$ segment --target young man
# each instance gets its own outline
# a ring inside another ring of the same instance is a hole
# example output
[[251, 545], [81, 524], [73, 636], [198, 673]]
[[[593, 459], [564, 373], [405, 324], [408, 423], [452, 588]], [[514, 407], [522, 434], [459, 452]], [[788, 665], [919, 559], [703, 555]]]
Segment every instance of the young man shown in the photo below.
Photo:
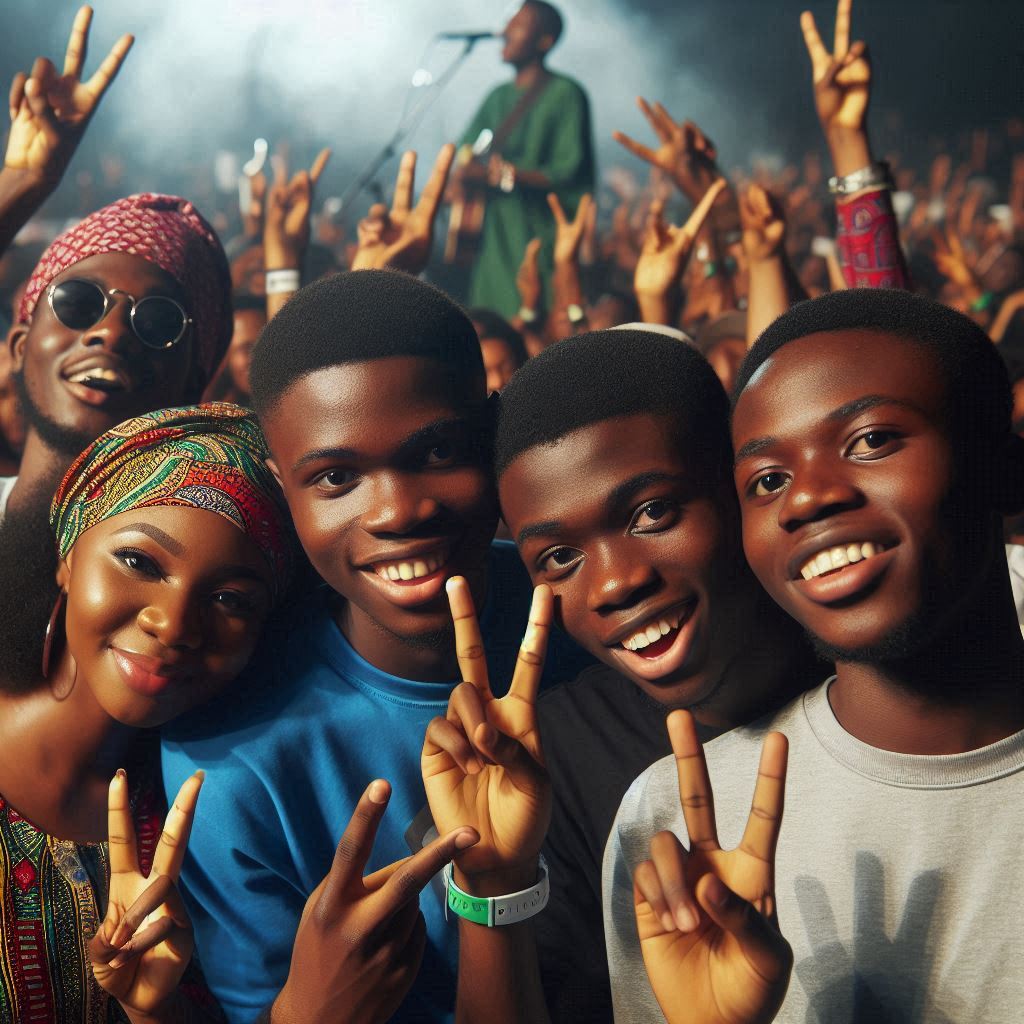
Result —
[[[583, 194], [593, 189], [594, 162], [588, 97], [577, 82], [546, 68], [546, 57], [562, 35], [563, 21], [556, 8], [543, 0], [526, 0], [504, 28], [502, 59], [516, 70], [514, 79], [492, 90], [464, 133], [455, 180], [458, 187], [486, 190], [486, 208], [479, 253], [474, 261], [469, 296], [470, 305], [487, 307], [507, 318], [515, 317], [520, 304], [515, 278], [527, 244], [536, 237], [545, 240], [540, 256], [541, 276], [549, 307], [554, 227], [546, 196], [554, 190], [567, 212], [574, 211]], [[482, 143], [487, 155], [473, 161], [473, 148]]]
[[[1024, 772], [1024, 646], [1014, 612], [1001, 536], [1001, 517], [1024, 508], [1024, 443], [1010, 432], [1010, 395], [1005, 371], [991, 342], [970, 319], [903, 291], [848, 290], [797, 305], [764, 332], [740, 372], [732, 426], [745, 549], [753, 570], [774, 599], [810, 633], [820, 653], [836, 663], [836, 676], [771, 717], [715, 740], [705, 748], [724, 848], [739, 842], [762, 735], [771, 729], [786, 733], [790, 746], [785, 818], [774, 864], [778, 921], [795, 954], [795, 971], [779, 1021], [1015, 1020], [1024, 997], [1019, 909], [1024, 888], [1018, 869]], [[605, 919], [617, 1020], [663, 1019], [645, 976], [634, 919], [631, 876], [662, 828], [686, 838], [675, 764], [670, 757], [645, 771], [624, 797], [607, 849], [604, 874]], [[669, 899], [671, 913], [694, 933], [707, 925], [684, 884]], [[680, 877], [687, 855], [676, 841], [657, 872]]]
[[538, 715], [553, 794], [553, 813], [545, 849], [552, 877], [550, 904], [534, 923], [548, 1002], [555, 1020], [611, 1020], [611, 1010], [601, 917], [601, 862], [607, 836], [622, 796], [637, 773], [670, 750], [664, 720], [672, 708], [691, 708], [703, 740], [766, 713], [817, 681], [811, 649], [758, 585], [742, 554], [739, 514], [732, 484], [728, 400], [711, 367], [691, 346], [648, 330], [616, 329], [568, 338], [527, 363], [502, 392], [494, 453], [502, 510], [533, 582], [552, 587], [560, 626], [602, 663], [541, 697]]
[[[482, 617], [495, 679], [509, 680], [529, 608], [529, 584], [508, 544], [490, 551], [498, 514], [489, 461], [489, 415], [479, 343], [468, 318], [441, 292], [403, 273], [366, 270], [325, 278], [298, 292], [268, 325], [254, 351], [251, 373], [253, 396], [301, 544], [323, 582], [268, 639], [264, 650], [232, 698], [168, 738], [164, 750], [165, 783], [203, 764], [216, 794], [193, 831], [183, 881], [190, 901], [201, 958], [231, 1022], [249, 1022], [273, 1003], [272, 1020], [329, 1018], [346, 982], [299, 985], [311, 962], [326, 978], [340, 958], [305, 905], [328, 874], [338, 837], [370, 780], [384, 773], [394, 787], [390, 813], [378, 831], [371, 870], [418, 851], [431, 825], [418, 762], [427, 722], [444, 711], [459, 674], [444, 583], [452, 574], [467, 577]], [[448, 1019], [454, 1002], [455, 929], [446, 926], [440, 884], [422, 899], [427, 937], [422, 970], [397, 1020]]]

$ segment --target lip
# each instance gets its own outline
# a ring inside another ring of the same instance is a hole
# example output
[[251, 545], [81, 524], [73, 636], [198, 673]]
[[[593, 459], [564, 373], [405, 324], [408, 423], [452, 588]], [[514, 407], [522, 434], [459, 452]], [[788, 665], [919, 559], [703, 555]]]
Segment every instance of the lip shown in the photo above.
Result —
[[899, 539], [891, 534], [886, 534], [876, 529], [863, 529], [859, 531], [849, 528], [824, 532], [809, 536], [796, 547], [786, 563], [787, 578], [791, 581], [802, 581], [801, 569], [812, 556], [824, 550], [868, 542], [880, 547], [886, 551], [898, 545]]
[[[633, 635], [643, 623], [660, 616], [656, 613], [635, 621], [631, 630], [624, 633], [618, 643], [608, 647], [628, 674], [653, 682], [672, 674], [685, 662], [690, 652], [696, 628], [697, 614], [700, 604], [699, 599], [694, 597], [682, 603], [684, 619], [675, 633], [675, 637], [670, 647], [657, 657], [644, 656], [642, 651], [638, 652], [629, 651], [621, 645], [621, 640]], [[679, 601], [665, 609], [666, 613], [681, 606]]]
[[654, 620], [668, 617], [677, 611], [686, 614], [686, 607], [697, 603], [696, 595], [689, 596], [675, 601], [656, 610], [646, 610], [641, 614], [636, 615], [624, 626], [619, 628], [611, 638], [603, 642], [605, 646], [611, 648], [620, 647], [625, 640], [631, 637], [645, 625]]
[[889, 569], [900, 547], [896, 544], [871, 557], [826, 574], [807, 580], [801, 578], [791, 581], [791, 585], [797, 588], [798, 592], [816, 604], [831, 605], [857, 598], [874, 585]]
[[[398, 550], [393, 549], [380, 553], [360, 566], [361, 571], [380, 589], [390, 603], [403, 608], [414, 608], [434, 601], [442, 594], [446, 580], [457, 572], [452, 569], [453, 558], [458, 548], [458, 544], [448, 540], [442, 544], [435, 541], [428, 544], [423, 544]], [[437, 556], [443, 558], [441, 566], [431, 574], [411, 580], [392, 580], [383, 578], [374, 568], [382, 563], [423, 560], [425, 556]]]
[[123, 679], [130, 689], [144, 696], [156, 697], [169, 687], [182, 679], [186, 673], [185, 667], [179, 664], [170, 664], [142, 654], [114, 647], [110, 647], [113, 658]]

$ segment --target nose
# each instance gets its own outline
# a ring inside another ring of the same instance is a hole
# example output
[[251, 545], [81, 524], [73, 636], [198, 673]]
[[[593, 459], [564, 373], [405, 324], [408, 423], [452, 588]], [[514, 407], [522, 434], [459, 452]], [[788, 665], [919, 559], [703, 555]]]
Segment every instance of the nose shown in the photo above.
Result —
[[828, 518], [839, 513], [861, 507], [865, 500], [862, 492], [835, 461], [817, 458], [807, 460], [795, 474], [786, 492], [785, 498], [780, 510], [780, 523], [785, 530], [792, 532], [805, 524]]
[[660, 578], [654, 566], [628, 557], [610, 545], [603, 545], [592, 551], [589, 556], [591, 580], [588, 598], [589, 611], [605, 614], [633, 605], [646, 599], [659, 586]]
[[140, 610], [137, 619], [140, 628], [156, 639], [166, 648], [181, 650], [195, 650], [202, 641], [202, 617], [198, 602], [193, 595], [185, 592], [175, 593], [171, 588], [161, 588], [167, 590], [157, 601]]
[[111, 351], [120, 351], [132, 342], [134, 338], [130, 316], [134, 301], [133, 297], [124, 292], [115, 290], [110, 293], [111, 304], [102, 318], [83, 333], [82, 344], [89, 346], [100, 346]]
[[437, 516], [442, 505], [433, 495], [425, 494], [416, 486], [415, 474], [403, 474], [396, 472], [383, 472], [376, 475], [372, 488], [368, 489], [370, 505], [362, 521], [363, 528], [368, 532], [378, 535], [407, 535]]

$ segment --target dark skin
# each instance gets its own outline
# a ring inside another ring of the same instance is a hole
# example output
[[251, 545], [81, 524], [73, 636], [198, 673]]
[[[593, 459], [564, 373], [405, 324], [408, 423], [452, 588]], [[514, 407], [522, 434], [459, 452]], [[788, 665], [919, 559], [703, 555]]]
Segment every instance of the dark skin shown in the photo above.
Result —
[[[184, 337], [172, 348], [157, 350], [145, 347], [134, 334], [130, 322], [131, 296], [140, 301], [145, 296], [168, 296], [190, 311], [181, 286], [168, 273], [139, 256], [110, 252], [81, 260], [55, 278], [54, 283], [72, 279], [89, 279], [109, 291], [117, 288], [107, 315], [86, 330], [69, 329], [55, 317], [43, 292], [33, 312], [30, 324], [16, 323], [7, 336], [13, 371], [22, 374], [30, 398], [49, 420], [81, 437], [83, 444], [126, 419], [149, 410], [180, 404], [194, 396], [200, 386], [191, 357], [195, 329], [189, 326]], [[41, 437], [37, 429], [29, 422], [19, 479], [10, 497], [13, 504], [38, 485], [54, 489], [75, 453], [56, 449]], [[70, 377], [93, 366], [113, 371], [119, 380], [106, 391], [69, 381]]]
[[[697, 464], [669, 418], [640, 414], [590, 424], [552, 445], [540, 445], [521, 454], [504, 472], [499, 483], [503, 513], [534, 583], [552, 587], [558, 621], [580, 645], [663, 704], [690, 706], [701, 722], [727, 728], [752, 718], [771, 704], [784, 700], [807, 666], [799, 640], [770, 606], [742, 558], [737, 509], [726, 479], [714, 484], [712, 471]], [[629, 651], [622, 645], [647, 624], [661, 619], [682, 624], [660, 641], [676, 637], [666, 652], [652, 659], [650, 650]]]
[[483, 358], [486, 376], [486, 382], [488, 393], [500, 391], [508, 382], [518, 367], [515, 356], [504, 341], [500, 338], [482, 336], [480, 340], [481, 352]]
[[[956, 450], [966, 432], [946, 411], [947, 381], [933, 355], [921, 346], [883, 334], [848, 330], [811, 335], [785, 345], [759, 369], [741, 396], [734, 413], [735, 479], [743, 514], [744, 545], [751, 566], [771, 596], [812, 634], [842, 651], [829, 697], [835, 714], [847, 732], [875, 747], [912, 754], [953, 754], [986, 746], [1024, 728], [1024, 646], [1015, 616], [1000, 535], [1000, 515], [1014, 513], [992, 483], [1021, 479], [1020, 453], [1011, 443], [972, 444], [966, 461]], [[877, 553], [807, 580], [801, 570], [822, 551], [867, 543]], [[892, 631], [910, 623], [909, 638], [893, 655]]]
[[[338, 596], [335, 620], [357, 652], [379, 669], [404, 678], [431, 681], [456, 679], [457, 669], [443, 581], [454, 574], [469, 578], [475, 599], [482, 605], [485, 596], [487, 551], [497, 523], [496, 500], [482, 454], [474, 450], [473, 437], [484, 399], [484, 381], [458, 383], [444, 366], [421, 357], [396, 357], [342, 365], [311, 373], [293, 384], [264, 418], [264, 427], [273, 457], [269, 464], [281, 483], [302, 545], [315, 568]], [[412, 581], [387, 578], [388, 568], [398, 571], [403, 563], [416, 573]]]
[[227, 363], [235, 390], [240, 399], [247, 399], [250, 393], [249, 373], [252, 351], [262, 329], [266, 325], [267, 317], [261, 310], [243, 309], [235, 312], [232, 338], [227, 357]]

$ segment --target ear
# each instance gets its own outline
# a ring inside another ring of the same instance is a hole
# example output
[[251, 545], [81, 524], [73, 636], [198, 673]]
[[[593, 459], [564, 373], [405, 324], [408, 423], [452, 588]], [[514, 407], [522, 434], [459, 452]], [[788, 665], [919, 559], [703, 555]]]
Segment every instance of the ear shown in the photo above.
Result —
[[11, 327], [6, 337], [6, 344], [11, 360], [11, 372], [20, 372], [24, 362], [24, 352], [31, 325], [27, 323], [18, 323]]
[[267, 458], [265, 462], [279, 486], [283, 487], [281, 475], [276, 463], [273, 458]]
[[56, 573], [56, 581], [59, 588], [64, 591], [68, 590], [71, 572], [71, 558], [73, 552], [69, 552], [65, 558], [61, 559], [58, 565]]
[[555, 44], [555, 40], [553, 36], [549, 34], [545, 34], [539, 38], [537, 45], [538, 50], [544, 57], [548, 54]]

